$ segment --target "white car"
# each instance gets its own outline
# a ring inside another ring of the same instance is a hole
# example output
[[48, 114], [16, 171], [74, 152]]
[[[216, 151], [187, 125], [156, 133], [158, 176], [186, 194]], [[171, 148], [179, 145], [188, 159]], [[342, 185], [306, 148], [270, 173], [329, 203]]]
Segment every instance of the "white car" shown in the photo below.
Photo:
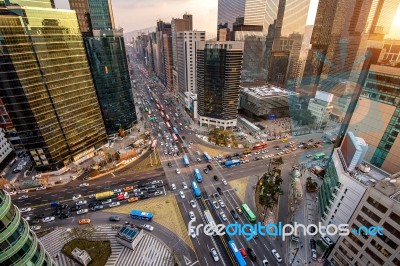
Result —
[[222, 179], [222, 183], [226, 186], [228, 185], [227, 181], [224, 179]]
[[219, 199], [218, 201], [220, 206], [223, 208], [225, 207], [225, 205], [223, 201], [224, 200]]
[[215, 262], [219, 261], [219, 257], [217, 252], [215, 248], [211, 248], [210, 252]]
[[183, 189], [187, 189], [188, 187], [186, 183], [187, 182], [182, 182], [183, 188]]
[[45, 223], [51, 222], [55, 221], [55, 217], [53, 216], [49, 216], [51, 217], [46, 217], [42, 219], [42, 222]]
[[27, 216], [23, 216], [23, 217], [26, 221], [30, 221], [30, 216], [26, 215]]
[[197, 206], [197, 204], [195, 200], [190, 200], [190, 204], [192, 208], [196, 208]]
[[275, 257], [278, 262], [282, 262], [282, 259], [278, 252], [274, 249], [272, 251], [273, 256]]
[[77, 206], [82, 205], [88, 204], [87, 203], [87, 201], [86, 200], [82, 200], [77, 202], [76, 203]]
[[90, 194], [89, 197], [89, 199], [91, 199], [95, 198], [95, 194]]
[[176, 173], [178, 174], [182, 173], [180, 171], [180, 169], [176, 169]]
[[36, 190], [37, 191], [44, 190], [47, 188], [42, 186], [41, 187], [37, 187]]
[[173, 182], [173, 184], [171, 184], [171, 188], [172, 190], [176, 190], [176, 186]]
[[16, 195], [16, 192], [14, 191], [9, 191], [11, 192], [6, 192], [11, 196], [12, 195]]
[[316, 261], [317, 259], [317, 254], [315, 250], [312, 250], [311, 252], [312, 256], [312, 260]]
[[21, 209], [20, 208], [21, 213], [26, 212], [28, 212], [32, 210], [30, 207], [26, 207]]
[[215, 209], [219, 209], [219, 205], [218, 205], [217, 201], [213, 201], [212, 203], [215, 208]]
[[82, 209], [77, 211], [77, 215], [79, 215], [83, 214], [88, 213], [89, 210], [87, 209]]
[[193, 211], [190, 211], [189, 214], [190, 219], [193, 221], [197, 220], [196, 219], [195, 215]]
[[110, 208], [115, 207], [120, 205], [120, 202], [113, 202], [110, 204], [109, 205]]
[[89, 185], [89, 183], [84, 183], [80, 184], [80, 187], [88, 187]]
[[110, 204], [112, 201], [112, 199], [108, 199], [106, 200], [101, 202], [102, 205]]
[[220, 212], [221, 219], [224, 221], [227, 221], [227, 218], [225, 214], [223, 213], [225, 212]]
[[322, 236], [321, 237], [321, 238], [325, 243], [329, 245], [333, 245], [333, 244], [332, 240], [325, 235], [324, 235]]
[[27, 199], [28, 197], [28, 195], [23, 195], [17, 198], [20, 200], [23, 199]]
[[195, 231], [192, 227], [189, 232], [189, 233], [192, 238], [196, 238], [196, 236]]
[[144, 224], [143, 223], [142, 228], [148, 231], [153, 231], [154, 229], [154, 227], [148, 224]]
[[78, 194], [76, 196], [75, 194], [72, 198], [72, 200], [77, 200], [83, 197], [81, 196], [83, 195]]
[[185, 195], [183, 191], [179, 191], [179, 194], [182, 199], [186, 198], [185, 197]]
[[116, 193], [121, 193], [122, 191], [122, 189], [114, 189], [113, 192]]
[[262, 265], [264, 266], [268, 266], [269, 264], [268, 260], [266, 259], [265, 258], [262, 262]]
[[32, 226], [31, 228], [33, 231], [37, 231], [41, 229], [41, 226], [39, 225], [34, 225], [36, 226]]

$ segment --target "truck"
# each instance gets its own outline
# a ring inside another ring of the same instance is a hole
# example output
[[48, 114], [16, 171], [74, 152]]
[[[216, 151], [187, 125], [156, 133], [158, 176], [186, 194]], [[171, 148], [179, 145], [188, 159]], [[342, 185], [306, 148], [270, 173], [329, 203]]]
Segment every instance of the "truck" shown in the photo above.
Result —
[[237, 165], [240, 165], [240, 160], [229, 160], [231, 161], [226, 161], [225, 163], [225, 167], [229, 168], [230, 166], [235, 165], [233, 166]]
[[103, 192], [95, 194], [95, 197], [97, 201], [104, 200], [115, 197], [114, 192], [110, 191], [106, 191], [104, 192]]

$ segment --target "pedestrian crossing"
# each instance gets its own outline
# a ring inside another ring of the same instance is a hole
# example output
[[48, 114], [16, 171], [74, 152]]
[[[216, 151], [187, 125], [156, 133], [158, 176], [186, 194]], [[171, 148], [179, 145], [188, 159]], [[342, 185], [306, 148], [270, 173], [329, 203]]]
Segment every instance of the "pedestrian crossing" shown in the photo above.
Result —
[[[125, 247], [116, 242], [115, 236], [118, 230], [114, 225], [105, 225], [101, 226], [95, 226], [96, 230], [90, 238], [94, 240], [110, 240], [111, 254], [105, 266], [117, 266], [121, 265], [144, 266], [169, 265], [173, 265], [174, 263], [172, 254], [169, 248], [152, 235], [145, 233], [145, 235], [134, 250]], [[79, 264], [62, 254], [61, 251], [64, 245], [71, 240], [67, 233], [68, 228], [57, 228], [50, 233], [40, 238], [40, 240], [46, 250], [59, 266], [74, 266]]]

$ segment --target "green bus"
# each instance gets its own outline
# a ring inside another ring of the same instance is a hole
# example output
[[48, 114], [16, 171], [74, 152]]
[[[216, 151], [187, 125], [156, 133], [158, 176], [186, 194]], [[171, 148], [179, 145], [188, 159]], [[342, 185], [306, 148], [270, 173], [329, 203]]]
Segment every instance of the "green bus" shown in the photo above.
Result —
[[326, 156], [324, 152], [319, 152], [314, 154], [314, 159], [317, 160], [325, 158], [325, 156]]
[[256, 221], [256, 217], [249, 207], [248, 206], [247, 204], [242, 204], [241, 207], [242, 210], [248, 220], [252, 223], [254, 223]]

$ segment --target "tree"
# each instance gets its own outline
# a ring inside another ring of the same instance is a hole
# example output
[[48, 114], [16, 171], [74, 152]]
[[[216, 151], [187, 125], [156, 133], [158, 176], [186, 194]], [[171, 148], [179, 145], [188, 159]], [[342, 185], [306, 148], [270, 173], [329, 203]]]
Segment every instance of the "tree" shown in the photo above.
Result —
[[273, 165], [277, 166], [278, 167], [283, 164], [284, 164], [282, 157], [277, 157], [279, 158], [273, 158]]
[[316, 117], [312, 115], [311, 111], [307, 109], [298, 109], [300, 110], [296, 110], [296, 112], [291, 112], [291, 118], [298, 123], [299, 126], [302, 126], [313, 125], [315, 121]]

